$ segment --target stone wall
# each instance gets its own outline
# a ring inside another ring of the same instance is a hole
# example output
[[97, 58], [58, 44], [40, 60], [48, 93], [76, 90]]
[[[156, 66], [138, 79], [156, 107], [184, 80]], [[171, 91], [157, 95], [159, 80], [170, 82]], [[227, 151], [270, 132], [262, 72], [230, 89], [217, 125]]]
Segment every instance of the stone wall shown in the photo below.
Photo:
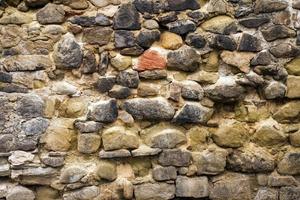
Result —
[[300, 73], [300, 35], [297, 31], [300, 27], [300, 0], [107, 0], [2, 0], [0, 14], [0, 199], [15, 200], [117, 200], [125, 199], [146, 200], [191, 199], [234, 200], [300, 200]]

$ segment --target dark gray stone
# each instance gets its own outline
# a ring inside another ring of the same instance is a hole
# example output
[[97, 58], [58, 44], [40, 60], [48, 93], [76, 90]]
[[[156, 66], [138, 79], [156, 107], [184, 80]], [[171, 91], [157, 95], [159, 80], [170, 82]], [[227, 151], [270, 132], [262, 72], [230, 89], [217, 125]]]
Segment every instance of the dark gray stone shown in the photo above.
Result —
[[163, 167], [157, 166], [159, 167], [155, 167], [152, 171], [152, 175], [154, 180], [159, 181], [175, 180], [177, 176], [177, 172], [176, 168], [172, 166], [168, 167]]
[[80, 133], [97, 133], [103, 128], [103, 124], [99, 123], [100, 122], [88, 121], [75, 121], [74, 126]]
[[140, 29], [141, 26], [139, 20], [139, 14], [137, 10], [133, 4], [129, 3], [127, 4], [122, 4], [116, 14], [114, 15], [113, 24], [114, 29], [134, 30], [136, 30]]
[[145, 70], [147, 71], [139, 72], [139, 77], [142, 79], [152, 80], [156, 80], [163, 79], [167, 77], [167, 71], [165, 70]]
[[281, 187], [279, 193], [279, 199], [282, 200], [299, 200], [300, 198], [300, 187]]
[[168, 0], [166, 1], [167, 5], [166, 9], [168, 10], [175, 11], [180, 11], [189, 9], [194, 10], [199, 9], [200, 7], [200, 6], [197, 0]]
[[213, 109], [212, 109], [205, 107], [198, 103], [186, 103], [181, 109], [177, 111], [172, 121], [175, 123], [183, 124], [186, 123], [201, 123], [205, 124], [212, 116], [213, 112]]
[[103, 93], [107, 92], [112, 89], [112, 88], [114, 85], [116, 81], [116, 77], [114, 76], [108, 76], [104, 77], [99, 77], [99, 78], [95, 84], [95, 89], [101, 93]]
[[125, 99], [131, 95], [131, 90], [130, 88], [118, 85], [116, 85], [109, 91], [108, 96], [110, 96], [112, 98], [121, 99]]
[[266, 23], [270, 22], [270, 19], [267, 17], [262, 16], [259, 16], [255, 17], [250, 17], [244, 18], [240, 20], [239, 19], [239, 24], [243, 25], [244, 27], [251, 28], [257, 28], [261, 26]]
[[224, 35], [219, 35], [219, 34], [215, 36], [210, 45], [213, 48], [220, 50], [227, 50], [234, 51], [237, 47], [237, 45], [235, 41], [232, 37]]
[[245, 33], [244, 33], [241, 38], [238, 48], [238, 51], [256, 52], [260, 51], [262, 50], [261, 41], [257, 38], [249, 34]]
[[136, 45], [136, 38], [134, 36], [133, 32], [124, 30], [117, 30], [116, 32], [115, 30], [114, 37], [115, 41], [114, 43], [116, 48], [125, 48], [132, 47]]
[[134, 0], [134, 2], [133, 3], [139, 12], [143, 13], [158, 14], [163, 8], [163, 4], [156, 0]]
[[176, 21], [178, 18], [176, 12], [172, 11], [172, 12], [163, 13], [158, 16], [158, 20], [160, 23], [164, 25], [168, 23]]
[[25, 2], [26, 6], [35, 8], [40, 7], [42, 7], [48, 3], [49, 3], [49, 0], [25, 0]]
[[257, 13], [269, 13], [283, 10], [287, 8], [288, 7], [288, 3], [286, 1], [280, 0], [257, 0], [255, 3], [254, 12]]
[[198, 63], [198, 59], [199, 57], [197, 53], [193, 48], [188, 47], [184, 47], [174, 51], [172, 51], [167, 54], [167, 65], [169, 68], [173, 68], [179, 70], [190, 72], [192, 72], [198, 69], [199, 65]]
[[282, 39], [292, 37], [296, 37], [296, 31], [283, 25], [274, 25], [267, 28], [261, 30], [261, 32], [265, 40], [269, 42], [279, 39]]
[[95, 17], [93, 16], [73, 16], [75, 17], [71, 17], [68, 21], [72, 22], [71, 23], [79, 25], [83, 27], [88, 27], [96, 25]]
[[97, 68], [96, 58], [95, 54], [91, 51], [88, 51], [84, 53], [82, 66], [81, 68], [81, 72], [84, 74], [90, 74], [96, 72]]
[[63, 8], [59, 5], [48, 3], [48, 4], [37, 12], [36, 16], [39, 23], [44, 24], [60, 24], [64, 22], [65, 20], [65, 12]]
[[15, 150], [16, 146], [16, 139], [13, 135], [9, 134], [1, 134], [0, 137], [0, 152], [9, 152]]
[[17, 109], [17, 113], [23, 117], [28, 119], [33, 118], [40, 117], [43, 115], [44, 107], [44, 102], [39, 96], [35, 95], [25, 95], [25, 96], [21, 98], [21, 99], [18, 103]]
[[152, 44], [156, 41], [160, 39], [160, 31], [156, 30], [143, 30], [145, 31], [140, 31], [140, 32], [137, 37], [137, 41], [138, 45], [144, 48], [148, 48], [151, 47]]
[[114, 99], [109, 99], [111, 100], [101, 101], [94, 105], [92, 109], [88, 111], [87, 119], [93, 121], [101, 122], [105, 123], [109, 123], [113, 122], [117, 119], [118, 115], [118, 110], [117, 101]]
[[202, 99], [204, 95], [204, 91], [200, 84], [194, 81], [183, 81], [182, 83], [181, 94], [183, 98], [193, 100], [200, 100]]
[[126, 100], [124, 103], [124, 109], [136, 119], [141, 120], [155, 121], [164, 120], [169, 120], [173, 118], [175, 111], [171, 104], [165, 99], [161, 97], [156, 97], [158, 98], [138, 98]]
[[257, 54], [256, 55], [251, 61], [251, 65], [253, 66], [262, 65], [267, 65], [271, 64], [272, 60], [272, 56], [271, 55], [268, 51], [264, 51], [260, 52]]
[[272, 55], [278, 58], [289, 58], [298, 56], [300, 53], [300, 49], [289, 43], [281, 43], [271, 47], [270, 50], [269, 50]]
[[11, 83], [4, 83], [0, 84], [0, 90], [1, 92], [10, 93], [28, 93], [29, 89], [25, 87], [15, 84]]
[[162, 165], [165, 166], [173, 166], [180, 167], [187, 166], [190, 164], [191, 158], [191, 153], [187, 151], [185, 151], [178, 149], [170, 149], [166, 150], [163, 150], [163, 151], [159, 156], [158, 162]]
[[9, 83], [13, 82], [12, 81], [12, 75], [6, 72], [1, 72], [0, 70], [0, 82]]
[[180, 20], [179, 20], [166, 24], [166, 26], [170, 32], [172, 32], [181, 35], [187, 34], [187, 33], [195, 31], [196, 27], [195, 23], [190, 20], [182, 19]]
[[144, 51], [145, 50], [141, 47], [137, 45], [136, 46], [122, 49], [120, 52], [121, 55], [134, 56], [140, 56]]
[[185, 41], [188, 45], [196, 48], [201, 48], [205, 47], [206, 43], [206, 41], [204, 37], [199, 34], [195, 33], [191, 33], [187, 35]]
[[138, 72], [133, 70], [125, 70], [127, 71], [123, 71], [119, 72], [119, 73], [116, 79], [117, 84], [127, 87], [132, 88], [137, 88], [140, 82]]
[[256, 73], [264, 75], [268, 75], [273, 77], [273, 79], [278, 80], [286, 80], [288, 74], [287, 70], [280, 65], [278, 64], [271, 64], [273, 65], [261, 66], [263, 65], [257, 66], [254, 69], [254, 70]]
[[96, 25], [104, 26], [108, 26], [112, 24], [112, 21], [106, 16], [104, 14], [98, 13], [96, 17], [95, 16], [95, 21]]
[[49, 125], [49, 121], [47, 119], [41, 118], [35, 118], [33, 119], [32, 119], [23, 123], [22, 126], [23, 131], [25, 132], [25, 135], [29, 136], [40, 135], [44, 133], [48, 127]]

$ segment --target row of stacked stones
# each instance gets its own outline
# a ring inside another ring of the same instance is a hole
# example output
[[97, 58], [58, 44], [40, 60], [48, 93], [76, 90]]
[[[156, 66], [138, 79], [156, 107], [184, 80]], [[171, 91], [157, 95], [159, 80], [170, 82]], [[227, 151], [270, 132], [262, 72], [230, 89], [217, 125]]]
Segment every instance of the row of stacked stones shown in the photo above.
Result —
[[234, 200], [300, 200], [300, 30], [300, 0], [107, 0], [1, 0], [0, 16], [0, 199], [13, 200], [117, 200], [125, 199], [148, 200], [191, 199]]

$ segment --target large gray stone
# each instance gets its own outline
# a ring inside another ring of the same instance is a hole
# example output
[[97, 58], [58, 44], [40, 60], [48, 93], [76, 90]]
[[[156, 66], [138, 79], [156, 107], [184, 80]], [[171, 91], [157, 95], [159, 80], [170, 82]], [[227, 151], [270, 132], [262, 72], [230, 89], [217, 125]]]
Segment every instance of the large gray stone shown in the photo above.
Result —
[[173, 118], [175, 111], [171, 104], [165, 99], [161, 97], [157, 97], [155, 98], [138, 98], [126, 100], [124, 103], [124, 109], [136, 119], [141, 120], [155, 121], [162, 120], [169, 120]]
[[118, 110], [117, 103], [115, 99], [109, 99], [111, 100], [100, 101], [93, 105], [93, 106], [90, 111], [89, 111], [87, 116], [88, 120], [89, 120], [106, 123], [110, 123], [116, 120], [118, 115]]
[[8, 200], [34, 200], [35, 198], [34, 192], [31, 190], [27, 188], [20, 185], [18, 185], [14, 187], [9, 191], [8, 192], [6, 198]]
[[67, 192], [63, 195], [63, 199], [66, 200], [87, 200], [96, 198], [100, 193], [100, 189], [98, 187], [94, 186], [87, 186], [89, 187], [84, 187], [79, 189], [70, 191], [71, 192]]
[[190, 164], [191, 158], [192, 157], [190, 152], [178, 149], [172, 149], [168, 150], [164, 150], [160, 155], [158, 160], [161, 165], [166, 166], [174, 166], [178, 167], [187, 166]]
[[127, 4], [122, 4], [116, 14], [114, 15], [113, 24], [114, 29], [134, 30], [136, 30], [140, 29], [141, 26], [139, 20], [139, 14], [137, 10], [133, 4], [129, 3]]
[[47, 5], [38, 11], [36, 15], [37, 17], [38, 22], [42, 24], [60, 24], [64, 22], [65, 18], [65, 12], [62, 6], [50, 3], [47, 4]]
[[175, 180], [177, 176], [177, 172], [176, 168], [172, 166], [168, 167], [163, 167], [157, 166], [159, 167], [155, 167], [152, 171], [152, 175], [154, 180], [159, 181]]
[[178, 176], [176, 180], [176, 196], [179, 197], [185, 197], [200, 198], [207, 197], [209, 194], [209, 189], [208, 178], [206, 177], [198, 177], [188, 178], [190, 177]]

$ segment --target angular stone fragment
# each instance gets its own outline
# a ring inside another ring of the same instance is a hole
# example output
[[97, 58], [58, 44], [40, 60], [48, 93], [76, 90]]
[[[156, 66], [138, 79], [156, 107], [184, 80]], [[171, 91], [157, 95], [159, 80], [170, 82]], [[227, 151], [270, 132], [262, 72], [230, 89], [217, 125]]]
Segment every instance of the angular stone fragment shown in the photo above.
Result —
[[83, 56], [83, 54], [80, 46], [76, 41], [73, 35], [68, 33], [69, 34], [64, 35], [61, 40], [57, 43], [54, 49], [53, 56], [54, 61], [57, 68], [64, 69], [70, 69], [79, 68], [81, 64]]
[[74, 127], [81, 133], [96, 133], [100, 131], [103, 127], [104, 126], [100, 123], [92, 121], [81, 121], [79, 120], [74, 122]]
[[97, 167], [96, 174], [99, 178], [104, 179], [110, 181], [114, 181], [117, 177], [117, 167], [115, 163], [105, 161], [101, 161], [98, 165]]
[[59, 5], [48, 3], [47, 5], [38, 11], [36, 15], [37, 17], [38, 22], [42, 24], [60, 24], [64, 22], [65, 18], [65, 12], [63, 8]]
[[183, 42], [183, 41], [180, 35], [174, 34], [176, 33], [168, 32], [166, 31], [161, 34], [160, 40], [162, 47], [163, 47], [167, 49], [175, 50], [182, 46]]
[[268, 17], [260, 16], [256, 17], [251, 17], [243, 18], [240, 20], [239, 21], [240, 24], [248, 28], [258, 28], [258, 27], [263, 25], [264, 24], [269, 22], [271, 20]]
[[196, 72], [189, 75], [187, 77], [188, 80], [192, 80], [200, 83], [207, 84], [213, 84], [217, 82], [219, 78], [219, 77], [218, 73], [208, 72], [202, 70], [197, 72]]
[[69, 192], [64, 193], [63, 197], [64, 199], [65, 200], [85, 200], [97, 198], [97, 197], [100, 193], [100, 189], [96, 186], [87, 186], [89, 187], [85, 187], [75, 190], [73, 190]]
[[147, 50], [139, 57], [138, 61], [137, 66], [134, 67], [135, 70], [140, 71], [149, 70], [164, 69], [166, 66], [166, 59], [161, 55], [160, 55], [158, 51], [152, 50]]
[[10, 72], [19, 71], [33, 71], [37, 70], [50, 69], [52, 65], [51, 61], [49, 58], [49, 56], [39, 55], [18, 55], [16, 56], [12, 56], [5, 58], [2, 62], [3, 65], [5, 69], [6, 70]]
[[188, 123], [202, 123], [204, 124], [211, 118], [213, 113], [213, 109], [212, 109], [205, 107], [198, 103], [186, 103], [181, 109], [177, 111], [173, 119], [173, 122], [181, 124]]
[[117, 54], [115, 57], [111, 58], [110, 62], [112, 63], [110, 64], [118, 70], [121, 71], [126, 69], [132, 65], [132, 58], [129, 56], [124, 56], [120, 54]]
[[142, 98], [138, 98], [126, 100], [124, 103], [124, 109], [136, 119], [141, 120], [157, 121], [162, 120], [169, 120], [173, 118], [175, 111], [171, 104], [165, 99], [161, 97], [156, 97], [158, 98], [148, 98], [150, 99]]
[[233, 66], [236, 67], [243, 72], [248, 73], [250, 70], [250, 63], [251, 59], [256, 55], [254, 53], [246, 52], [236, 52], [224, 51], [221, 53], [221, 57], [222, 59], [225, 63]]
[[79, 25], [83, 27], [88, 27], [96, 25], [95, 17], [93, 16], [75, 16], [70, 18], [67, 20], [71, 22], [71, 23]]
[[218, 80], [218, 82], [213, 85], [212, 85], [205, 89], [205, 92], [209, 98], [215, 101], [222, 102], [233, 102], [238, 100], [242, 98], [245, 92], [245, 89], [241, 86], [237, 84], [235, 80], [229, 77], [222, 77], [222, 78]]
[[182, 19], [183, 20], [179, 20], [166, 24], [166, 26], [170, 32], [171, 32], [175, 33], [179, 35], [183, 35], [193, 31], [197, 28], [196, 27], [195, 23], [190, 20]]
[[199, 3], [195, 0], [183, 0], [179, 1], [175, 0], [169, 0], [165, 1], [167, 2], [167, 7], [166, 9], [168, 10], [175, 11], [188, 10], [186, 9], [195, 10], [200, 8], [200, 7]]
[[78, 137], [78, 144], [77, 148], [80, 153], [90, 154], [96, 152], [100, 146], [101, 144], [101, 137], [99, 135], [95, 134], [80, 134]]
[[191, 72], [197, 70], [199, 66], [198, 63], [198, 59], [199, 57], [196, 51], [190, 47], [183, 47], [175, 51], [169, 52], [167, 55], [167, 65], [168, 67], [184, 71]]
[[219, 15], [219, 16], [214, 17], [208, 20], [201, 24], [201, 27], [206, 31], [218, 34], [225, 34], [227, 28], [234, 23], [235, 20], [228, 16], [223, 15]]
[[257, 173], [270, 172], [274, 170], [275, 166], [275, 162], [272, 155], [270, 154], [262, 148], [260, 148], [251, 144], [249, 146], [235, 150], [230, 154], [229, 155], [227, 159], [227, 165], [228, 169], [238, 172], [253, 173]]
[[300, 102], [298, 101], [292, 101], [285, 104], [279, 108], [278, 108], [277, 112], [274, 113], [273, 118], [279, 122], [284, 123], [291, 122], [295, 121], [295, 122], [299, 121], [300, 111]]
[[263, 51], [259, 52], [259, 53], [255, 55], [251, 61], [251, 65], [253, 66], [262, 65], [267, 65], [271, 64], [272, 59], [271, 54], [267, 51]]
[[41, 117], [43, 114], [44, 105], [44, 101], [39, 96], [31, 94], [30, 95], [28, 94], [21, 98], [22, 99], [18, 102], [17, 113], [23, 117], [28, 119], [37, 117]]
[[43, 156], [42, 155], [41, 160], [44, 164], [49, 166], [52, 167], [60, 167], [64, 165], [64, 157], [62, 156]]
[[124, 127], [120, 126], [116, 126], [103, 131], [102, 138], [104, 150], [108, 151], [110, 150], [129, 149], [134, 149], [138, 148], [139, 144], [139, 140], [136, 134], [129, 130], [126, 130]]
[[279, 198], [278, 195], [278, 191], [274, 189], [268, 188], [263, 188], [259, 189], [254, 199], [255, 200], [277, 200]]
[[160, 36], [160, 31], [158, 30], [141, 30], [136, 39], [137, 40], [137, 44], [145, 49], [149, 48], [154, 42], [159, 40]]
[[261, 43], [259, 39], [254, 36], [250, 35], [251, 34], [244, 33], [241, 38], [240, 41], [238, 48], [238, 51], [253, 52], [257, 52], [262, 50]]
[[226, 163], [227, 151], [220, 148], [216, 148], [216, 149], [209, 151], [211, 150], [205, 150], [201, 152], [200, 153], [196, 152], [192, 154], [193, 160], [193, 162], [197, 168], [197, 175], [207, 174], [208, 175], [215, 175], [221, 173], [225, 170]]
[[289, 58], [298, 56], [300, 53], [300, 52], [299, 48], [298, 48], [293, 45], [289, 43], [281, 43], [271, 47], [270, 50], [269, 50], [272, 55], [278, 58]]
[[144, 184], [134, 186], [134, 192], [136, 200], [144, 200], [148, 199], [165, 200], [173, 199], [175, 196], [175, 187], [173, 184], [161, 183], [142, 183]]
[[300, 153], [298, 152], [287, 152], [279, 163], [278, 162], [277, 170], [280, 174], [291, 175], [296, 175], [300, 174]]
[[159, 154], [162, 150], [158, 148], [151, 148], [145, 145], [140, 145], [139, 148], [131, 151], [133, 157], [140, 157], [147, 156], [151, 156]]
[[121, 85], [126, 87], [133, 88], [137, 88], [139, 84], [140, 81], [139, 80], [138, 72], [137, 72], [133, 70], [126, 70], [128, 71], [123, 71], [119, 72], [119, 73], [116, 79], [116, 82]]
[[114, 31], [110, 28], [106, 27], [93, 27], [91, 28], [85, 28], [83, 31], [83, 41], [90, 44], [105, 45], [109, 43], [113, 32]]
[[211, 44], [209, 45], [213, 48], [215, 48], [221, 50], [225, 50], [234, 51], [237, 47], [237, 45], [235, 41], [232, 37], [224, 35], [221, 35], [219, 34], [215, 36]]
[[212, 137], [215, 143], [220, 146], [227, 147], [235, 148], [243, 146], [243, 145], [247, 140], [249, 136], [248, 135], [248, 131], [245, 127], [244, 124], [236, 121], [225, 124], [221, 124], [221, 125], [217, 131], [213, 133]]
[[186, 38], [185, 42], [190, 46], [194, 47], [195, 48], [201, 48], [205, 47], [206, 43], [206, 41], [204, 37], [199, 34], [195, 33], [189, 33], [186, 37]]
[[283, 25], [274, 25], [272, 26], [271, 26], [261, 30], [262, 34], [266, 41], [270, 42], [278, 39], [282, 39], [290, 37], [295, 37], [296, 35], [296, 31]]
[[190, 152], [178, 149], [170, 149], [168, 150], [163, 150], [163, 151], [160, 155], [158, 160], [161, 165], [166, 166], [173, 166], [180, 167], [187, 166], [190, 164], [191, 158], [191, 154]]
[[114, 43], [116, 48], [125, 48], [132, 47], [136, 45], [136, 38], [134, 36], [133, 32], [124, 30], [116, 30], [114, 34]]
[[188, 178], [190, 177], [178, 176], [176, 180], [176, 196], [179, 197], [187, 197], [200, 198], [207, 197], [209, 194], [209, 188], [208, 181], [207, 177], [196, 177]]
[[287, 81], [287, 91], [286, 96], [289, 98], [299, 98], [300, 96], [300, 84], [299, 86], [300, 80], [300, 76], [288, 76]]
[[97, 69], [97, 63], [95, 54], [91, 51], [87, 51], [84, 53], [82, 66], [81, 71], [84, 74], [90, 74], [94, 73]]
[[107, 159], [114, 158], [123, 158], [130, 157], [131, 155], [130, 151], [125, 149], [120, 149], [122, 150], [108, 151], [101, 150], [99, 154], [99, 157], [104, 159], [109, 158]]
[[113, 28], [116, 29], [132, 30], [136, 30], [140, 29], [141, 26], [139, 20], [139, 14], [137, 10], [133, 4], [129, 3], [125, 4], [122, 4], [117, 12], [114, 16], [113, 23]]
[[255, 2], [255, 6], [254, 9], [255, 13], [269, 13], [284, 10], [286, 7], [287, 9], [288, 3], [286, 1], [280, 0], [259, 0]]
[[138, 11], [142, 13], [158, 14], [159, 12], [163, 7], [163, 5], [159, 2], [154, 1], [150, 0], [134, 0], [133, 2]]
[[0, 137], [0, 152], [9, 152], [15, 149], [16, 147], [16, 139], [13, 135], [9, 134], [1, 134]]
[[8, 158], [9, 163], [13, 166], [18, 166], [26, 164], [24, 163], [29, 163], [33, 161], [34, 157], [34, 155], [28, 152], [22, 151], [14, 151]]
[[204, 95], [204, 91], [200, 84], [199, 84], [196, 82], [188, 80], [181, 82], [182, 83], [181, 94], [183, 98], [193, 100], [200, 100], [202, 99]]
[[278, 174], [278, 173], [275, 172], [271, 174], [268, 178], [268, 185], [272, 187], [276, 187], [291, 186], [296, 186], [298, 185], [296, 179], [292, 176], [283, 176]]
[[8, 200], [33, 200], [35, 199], [35, 195], [33, 191], [27, 188], [20, 185], [18, 185], [14, 187], [7, 193], [6, 198]]
[[139, 77], [143, 79], [152, 80], [154, 80], [163, 79], [167, 77], [167, 72], [168, 71], [164, 70], [155, 69], [153, 70], [148, 71], [148, 70], [141, 72], [139, 72]]
[[282, 187], [281, 189], [280, 187], [279, 195], [279, 199], [282, 200], [296, 200], [300, 198], [300, 187]]
[[59, 181], [62, 183], [75, 183], [79, 181], [81, 181], [79, 180], [87, 174], [87, 173], [84, 169], [76, 166], [70, 166], [72, 167], [68, 167], [62, 170]]
[[106, 123], [110, 123], [116, 120], [118, 115], [118, 109], [116, 100], [112, 99], [104, 101], [101, 101], [94, 105], [92, 109], [88, 112], [88, 117], [87, 115], [88, 120], [89, 120]]
[[155, 167], [152, 171], [152, 175], [154, 180], [159, 181], [163, 181], [172, 180], [176, 179], [177, 175], [177, 173], [176, 168], [171, 166], [169, 167], [163, 167], [157, 166], [159, 167]]
[[108, 95], [109, 97], [119, 99], [125, 99], [131, 95], [131, 90], [130, 88], [118, 85], [116, 85], [109, 91]]
[[212, 181], [212, 188], [209, 195], [209, 198], [213, 200], [218, 200], [229, 199], [236, 200], [240, 199], [247, 200], [251, 200], [251, 188], [250, 184], [251, 184], [250, 178], [246, 175], [233, 173], [224, 173], [226, 174], [215, 177]]
[[51, 89], [54, 94], [63, 95], [71, 95], [69, 96], [76, 94], [77, 90], [77, 87], [65, 81], [58, 81], [53, 84]]
[[99, 77], [99, 78], [95, 84], [94, 87], [95, 85], [96, 90], [102, 93], [108, 92], [111, 88], [112, 90], [113, 85], [115, 84], [116, 78], [115, 76], [106, 76], [104, 77]]
[[283, 98], [285, 96], [286, 90], [287, 89], [285, 85], [282, 83], [275, 81], [273, 81], [267, 85], [264, 89], [264, 91], [263, 89], [264, 95], [266, 99], [270, 99]]
[[300, 58], [296, 58], [291, 61], [292, 62], [287, 63], [287, 65], [285, 67], [290, 75], [293, 75], [300, 76]]

